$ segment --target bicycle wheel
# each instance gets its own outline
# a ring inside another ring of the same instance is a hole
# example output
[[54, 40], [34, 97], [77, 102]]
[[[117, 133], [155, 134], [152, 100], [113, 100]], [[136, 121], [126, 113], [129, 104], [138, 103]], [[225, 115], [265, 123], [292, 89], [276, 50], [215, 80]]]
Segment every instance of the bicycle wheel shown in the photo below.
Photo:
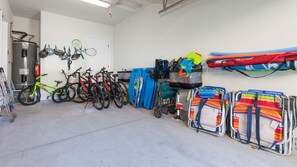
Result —
[[73, 102], [78, 103], [82, 103], [86, 101], [87, 97], [86, 93], [83, 89], [80, 83], [73, 83], [68, 86], [71, 87], [74, 89], [75, 95], [72, 99]]
[[59, 96], [63, 94], [66, 94], [66, 91], [64, 87], [59, 87], [61, 88], [57, 88], [57, 89], [53, 91], [52, 98], [52, 99], [55, 103], [59, 103], [63, 102]]
[[52, 100], [56, 103], [59, 103], [67, 101], [71, 101], [74, 98], [75, 94], [75, 89], [71, 87], [65, 86], [63, 87], [58, 88], [53, 92], [52, 96]]
[[88, 92], [87, 88], [88, 90], [88, 85], [90, 85], [86, 82], [84, 82], [84, 85], [80, 84], [77, 90], [78, 96], [82, 101], [87, 101], [89, 96]]
[[18, 101], [23, 105], [27, 106], [29, 105], [33, 105], [40, 101], [40, 96], [41, 98], [40, 91], [36, 89], [35, 91], [33, 86], [30, 86], [26, 88], [20, 91], [17, 97]]
[[128, 90], [126, 84], [120, 81], [118, 83], [121, 88], [123, 91], [124, 98], [123, 99], [123, 103], [124, 105], [128, 104], [129, 98]]
[[99, 85], [101, 89], [102, 94], [103, 96], [104, 108], [108, 108], [110, 104], [110, 93], [107, 88], [106, 85], [105, 85], [101, 83], [100, 85], [99, 83]]
[[75, 98], [76, 94], [74, 87], [68, 86], [67, 85], [62, 88], [64, 88], [63, 91], [61, 91], [58, 95], [59, 100], [63, 102], [67, 102], [71, 101]]
[[[68, 102], [73, 100], [74, 99], [76, 95], [76, 91], [74, 87], [70, 86], [66, 86], [67, 94], [67, 98], [63, 101], [67, 101]], [[60, 98], [62, 98], [61, 96]]]
[[118, 84], [113, 83], [112, 85], [111, 83], [111, 89], [113, 97], [113, 100], [118, 108], [122, 108], [123, 104], [123, 101], [124, 97], [123, 92], [121, 88]]
[[103, 97], [104, 99], [100, 86], [96, 83], [95, 83], [91, 85], [91, 89], [89, 90], [91, 90], [90, 94], [91, 92], [91, 96], [93, 99], [93, 103], [94, 107], [98, 110], [102, 110], [104, 106], [104, 102]]

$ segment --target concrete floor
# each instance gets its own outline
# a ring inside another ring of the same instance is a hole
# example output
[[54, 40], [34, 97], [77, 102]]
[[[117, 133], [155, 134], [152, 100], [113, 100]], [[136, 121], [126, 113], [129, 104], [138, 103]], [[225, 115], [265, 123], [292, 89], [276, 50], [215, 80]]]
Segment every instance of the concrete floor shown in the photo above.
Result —
[[177, 166], [228, 166], [247, 167], [256, 166], [282, 166], [287, 167], [292, 166], [297, 167], [297, 150], [290, 156], [285, 157], [266, 152], [253, 149], [249, 145], [244, 145], [227, 137], [216, 137], [202, 133], [198, 133], [186, 127], [182, 121], [177, 122], [170, 116], [165, 116], [160, 119], [155, 118], [150, 111], [125, 106], [123, 110], [119, 110], [112, 105], [110, 109], [106, 110], [98, 111], [90, 107], [85, 110], [83, 104], [66, 103], [64, 104], [55, 104], [51, 102], [43, 102], [36, 105], [28, 107], [16, 105], [18, 117], [14, 123], [9, 123], [5, 117], [0, 118], [0, 167], [7, 167], [115, 167], [119, 166], [124, 167], [129, 166], [139, 167], [164, 166], [168, 167]]

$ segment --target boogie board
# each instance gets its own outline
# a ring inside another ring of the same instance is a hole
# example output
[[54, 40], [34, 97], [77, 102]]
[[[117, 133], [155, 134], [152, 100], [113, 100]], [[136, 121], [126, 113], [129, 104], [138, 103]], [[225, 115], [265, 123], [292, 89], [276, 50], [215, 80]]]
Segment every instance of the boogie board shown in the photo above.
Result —
[[134, 99], [134, 103], [135, 101], [136, 92], [135, 94], [136, 89], [134, 89], [135, 80], [137, 80], [140, 76], [141, 78], [142, 73], [142, 69], [140, 68], [137, 68], [133, 69], [131, 74], [130, 79], [128, 90], [129, 98], [129, 102], [132, 103]]
[[155, 68], [147, 68], [143, 70], [143, 76], [142, 74], [143, 80], [143, 90], [141, 94], [140, 105], [140, 106], [145, 108], [147, 109], [151, 109], [153, 105], [151, 104], [154, 103], [155, 95], [155, 91], [154, 91], [156, 88], [156, 81], [152, 78], [150, 76], [149, 72]]
[[134, 87], [133, 85], [134, 92], [133, 90], [134, 95], [134, 99], [132, 99], [132, 106], [136, 108], [138, 108], [140, 103], [140, 99], [142, 88], [143, 82], [143, 78], [141, 77], [139, 77], [135, 79], [134, 82]]

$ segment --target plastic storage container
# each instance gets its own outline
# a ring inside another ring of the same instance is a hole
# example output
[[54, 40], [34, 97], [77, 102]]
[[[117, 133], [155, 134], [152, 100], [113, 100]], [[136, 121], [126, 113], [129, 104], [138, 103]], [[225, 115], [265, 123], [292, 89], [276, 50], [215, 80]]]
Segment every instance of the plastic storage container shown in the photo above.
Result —
[[118, 80], [124, 82], [129, 82], [130, 80], [131, 72], [133, 71], [120, 71], [116, 72], [118, 73]]
[[193, 89], [193, 88], [202, 86], [202, 67], [203, 66], [199, 65], [195, 67], [195, 71], [194, 69], [187, 77], [180, 77], [182, 76], [186, 76], [186, 72], [183, 72], [181, 76], [180, 76], [178, 71], [170, 71], [169, 74], [170, 82], [169, 80], [169, 85], [172, 87], [187, 89]]

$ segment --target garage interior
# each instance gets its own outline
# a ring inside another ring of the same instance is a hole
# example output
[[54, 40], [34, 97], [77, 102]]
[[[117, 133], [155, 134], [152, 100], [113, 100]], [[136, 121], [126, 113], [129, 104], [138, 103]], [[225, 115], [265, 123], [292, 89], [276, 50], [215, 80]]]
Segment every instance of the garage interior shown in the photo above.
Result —
[[297, 18], [296, 0], [253, 0], [249, 1], [237, 0], [45, 0], [0, 0], [0, 25], [0, 102], [1, 106], [0, 119], [0, 167], [35, 166], [69, 166], [73, 167], [92, 166], [222, 166], [297, 166], [297, 104], [296, 74], [297, 58], [297, 23], [293, 21]]

